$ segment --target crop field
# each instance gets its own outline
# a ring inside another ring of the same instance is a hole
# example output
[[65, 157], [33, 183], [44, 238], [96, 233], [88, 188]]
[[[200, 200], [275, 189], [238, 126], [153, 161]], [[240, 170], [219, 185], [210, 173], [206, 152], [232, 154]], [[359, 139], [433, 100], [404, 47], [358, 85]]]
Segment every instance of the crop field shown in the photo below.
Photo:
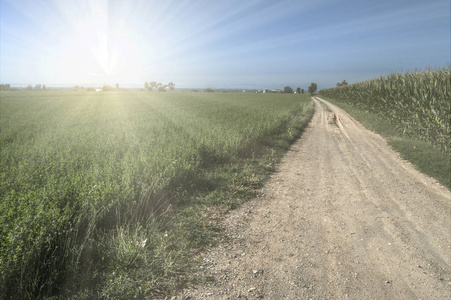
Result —
[[[183, 231], [183, 223], [173, 220], [175, 213], [166, 218], [169, 210], [187, 205], [192, 194], [205, 186], [205, 172], [238, 164], [241, 159], [253, 159], [273, 139], [280, 137], [290, 142], [299, 135], [312, 113], [312, 103], [307, 95], [260, 94], [244, 93], [160, 93], [117, 91], [100, 93], [81, 91], [53, 91], [31, 92], [1, 92], [0, 157], [0, 294], [28, 298], [63, 294], [65, 290], [78, 290], [89, 289], [86, 281], [101, 285], [98, 297], [109, 298], [122, 288], [145, 294], [162, 292], [161, 282], [182, 272], [174, 262], [180, 254], [175, 242], [179, 237], [171, 235], [172, 222], [179, 224], [179, 231]], [[139, 264], [147, 264], [151, 270], [143, 277], [141, 273], [130, 279], [132, 271]], [[150, 290], [140, 290], [144, 283]]]
[[451, 155], [451, 124], [450, 120], [451, 112], [451, 66], [446, 67], [402, 74], [397, 73], [376, 79], [345, 86], [321, 90], [320, 94], [350, 104], [362, 109], [368, 110], [383, 117], [396, 126], [403, 134], [421, 139], [434, 145], [446, 154]]

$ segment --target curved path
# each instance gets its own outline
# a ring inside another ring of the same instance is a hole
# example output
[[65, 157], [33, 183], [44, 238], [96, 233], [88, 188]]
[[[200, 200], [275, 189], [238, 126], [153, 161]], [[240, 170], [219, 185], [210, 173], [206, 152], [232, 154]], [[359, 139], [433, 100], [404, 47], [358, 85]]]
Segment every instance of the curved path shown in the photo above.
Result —
[[259, 196], [228, 215], [224, 221], [228, 240], [204, 253], [204, 274], [215, 277], [215, 282], [183, 291], [175, 299], [412, 299], [451, 299], [451, 192], [436, 182], [419, 172], [392, 150], [381, 137], [367, 130], [341, 109], [319, 98], [315, 98], [315, 114], [310, 124], [299, 141], [293, 146]]

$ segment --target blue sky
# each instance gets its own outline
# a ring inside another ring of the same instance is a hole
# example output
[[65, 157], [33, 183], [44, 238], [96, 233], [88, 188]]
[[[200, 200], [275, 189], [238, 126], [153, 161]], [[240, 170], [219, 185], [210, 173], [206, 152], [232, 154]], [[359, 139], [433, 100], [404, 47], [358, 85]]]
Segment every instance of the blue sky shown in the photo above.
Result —
[[143, 86], [144, 81], [174, 82], [176, 87], [217, 88], [281, 88], [288, 86], [306, 88], [315, 81], [320, 89], [330, 87], [345, 79], [349, 82], [358, 82], [394, 72], [408, 71], [429, 66], [446, 66], [450, 61], [450, 0], [367, 0], [363, 1], [303, 0], [225, 0], [217, 1], [195, 0], [154, 1], [150, 0], [46, 0], [0, 0], [0, 81], [15, 86], [42, 84], [49, 86], [100, 85]]

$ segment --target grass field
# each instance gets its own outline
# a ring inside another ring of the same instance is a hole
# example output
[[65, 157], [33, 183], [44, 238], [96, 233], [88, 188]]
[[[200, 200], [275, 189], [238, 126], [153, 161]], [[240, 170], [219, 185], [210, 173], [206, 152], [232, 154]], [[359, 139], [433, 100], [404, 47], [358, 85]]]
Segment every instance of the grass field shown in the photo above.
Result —
[[190, 279], [185, 275], [193, 265], [189, 258], [191, 251], [210, 243], [216, 229], [207, 212], [210, 206], [232, 207], [250, 195], [272, 169], [277, 158], [297, 138], [312, 115], [312, 104], [307, 95], [232, 93], [174, 93], [57, 91], [33, 92], [1, 92], [0, 223], [0, 293], [6, 298], [30, 298], [69, 295], [73, 298], [138, 298], [146, 295], [163, 294]]

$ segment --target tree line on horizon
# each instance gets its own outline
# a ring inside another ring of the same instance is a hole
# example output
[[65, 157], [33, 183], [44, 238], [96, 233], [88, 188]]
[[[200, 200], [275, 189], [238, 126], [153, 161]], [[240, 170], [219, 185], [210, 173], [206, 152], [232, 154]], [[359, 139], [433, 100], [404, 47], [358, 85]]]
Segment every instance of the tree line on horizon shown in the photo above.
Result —
[[11, 89], [10, 84], [1, 84], [0, 86], [0, 90], [3, 91], [7, 91]]
[[[175, 85], [172, 81], [166, 84], [162, 84], [161, 82], [151, 81], [149, 82], [145, 81], [144, 84], [144, 88], [149, 91], [156, 90], [160, 92], [165, 92], [167, 87], [171, 91], [175, 91]], [[290, 93], [294, 93], [301, 94], [305, 93], [305, 90], [298, 87], [296, 88], [296, 92], [289, 86], [285, 86], [283, 90], [271, 90], [265, 89], [264, 92], [267, 93], [275, 92]], [[29, 85], [24, 89], [29, 91], [36, 90], [46, 90], [47, 88], [45, 84], [36, 84], [35, 87]], [[0, 91], [19, 90], [16, 88], [11, 88], [10, 84], [0, 84]], [[317, 91], [317, 84], [312, 82], [307, 91], [312, 95]], [[93, 88], [84, 88], [82, 85], [81, 87], [77, 85], [73, 87], [76, 90], [96, 90]], [[102, 90], [107, 91], [114, 90], [114, 88], [110, 86], [103, 86]], [[344, 86], [349, 84], [344, 79], [342, 83], [337, 83], [337, 86]], [[115, 87], [117, 91], [120, 85], [116, 83]], [[209, 92], [214, 90], [209, 88], [205, 91]]]
[[[317, 84], [312, 82], [308, 89], [308, 93], [313, 96], [313, 95], [317, 90]], [[289, 86], [285, 86], [283, 92], [284, 93], [294, 93], [293, 89]], [[306, 93], [305, 92], [305, 90], [298, 87], [297, 88], [295, 93], [300, 94]]]
[[144, 88], [152, 92], [155, 89], [160, 92], [165, 92], [168, 87], [170, 91], [174, 91], [175, 87], [175, 84], [172, 82], [166, 83], [168, 84], [163, 84], [160, 82], [153, 81], [147, 82], [147, 80], [144, 84]]
[[[36, 84], [34, 88], [32, 85], [28, 85], [25, 89], [26, 90], [46, 90], [47, 88], [45, 84], [44, 85], [40, 84]], [[11, 91], [18, 90], [18, 88], [11, 88], [11, 85], [9, 84], [0, 84], [0, 91]]]
[[[31, 84], [26, 86], [27, 87], [13, 87], [12, 88], [10, 84], [0, 84], [0, 91], [18, 91], [22, 90], [31, 91], [42, 91], [47, 90], [47, 86], [44, 84], [37, 84], [33, 87]], [[87, 87], [75, 85], [74, 87], [63, 87], [63, 89], [70, 89], [78, 91], [79, 90], [93, 91], [97, 89], [93, 87]], [[115, 88], [109, 85], [106, 85], [100, 88], [100, 89], [104, 91], [119, 90], [119, 83], [115, 83]]]

